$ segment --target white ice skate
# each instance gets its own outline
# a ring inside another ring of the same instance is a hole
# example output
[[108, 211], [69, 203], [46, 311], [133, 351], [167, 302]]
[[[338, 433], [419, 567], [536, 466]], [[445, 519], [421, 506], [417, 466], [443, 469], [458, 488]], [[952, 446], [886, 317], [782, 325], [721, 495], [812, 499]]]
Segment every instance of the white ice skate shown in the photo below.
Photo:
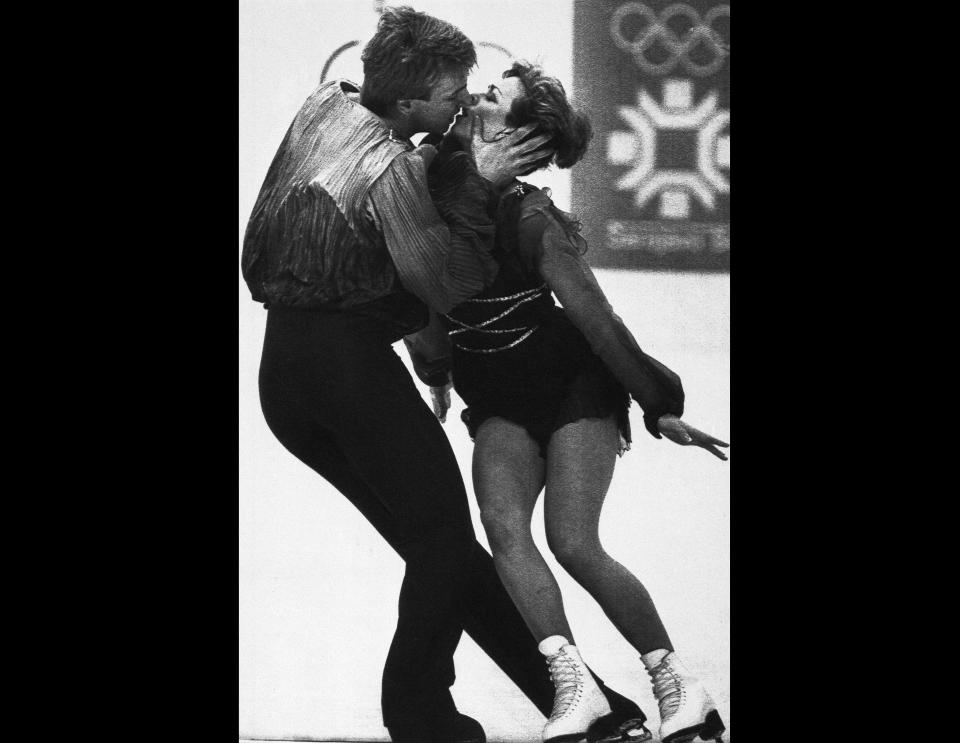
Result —
[[689, 743], [699, 736], [702, 741], [710, 740], [722, 743], [722, 734], [725, 728], [714, 703], [701, 682], [684, 667], [672, 651], [653, 669], [648, 672], [653, 680], [654, 694], [658, 702], [661, 717], [660, 738], [661, 743]]
[[586, 739], [588, 730], [592, 724], [611, 713], [611, 709], [605, 696], [601, 691], [581, 657], [577, 648], [561, 636], [555, 635], [547, 638], [539, 644], [539, 649], [547, 658], [551, 678], [555, 687], [555, 699], [551, 715], [543, 730], [544, 743], [575, 743]]

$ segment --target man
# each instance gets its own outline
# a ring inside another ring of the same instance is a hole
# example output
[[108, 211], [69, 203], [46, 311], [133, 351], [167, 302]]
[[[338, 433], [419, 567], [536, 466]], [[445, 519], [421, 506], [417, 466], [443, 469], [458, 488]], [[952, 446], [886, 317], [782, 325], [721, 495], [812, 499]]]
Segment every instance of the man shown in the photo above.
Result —
[[[454, 680], [453, 654], [464, 629], [546, 716], [550, 711], [554, 691], [532, 636], [499, 581], [491, 559], [474, 537], [463, 479], [442, 428], [421, 397], [391, 344], [427, 325], [428, 307], [442, 313], [491, 284], [498, 268], [490, 256], [494, 227], [490, 214], [498, 184], [506, 184], [541, 154], [534, 151], [546, 141], [524, 128], [493, 144], [474, 138], [473, 153], [477, 169], [464, 188], [464, 219], [447, 226], [429, 199], [425, 170], [435, 150], [429, 146], [414, 148], [408, 138], [416, 132], [444, 133], [461, 106], [469, 105], [465, 77], [477, 61], [472, 43], [454, 26], [408, 8], [385, 9], [375, 34], [363, 52], [365, 78], [362, 90], [343, 80], [320, 85], [304, 104], [291, 125], [268, 171], [245, 234], [241, 268], [254, 299], [269, 309], [259, 381], [262, 408], [268, 425], [284, 446], [346, 495], [405, 561], [406, 569], [399, 596], [398, 623], [382, 677], [382, 719], [395, 743], [484, 743], [480, 724], [457, 712], [449, 688]], [[620, 720], [643, 715], [629, 700], [607, 692]], [[439, 384], [428, 372], [422, 381]]]

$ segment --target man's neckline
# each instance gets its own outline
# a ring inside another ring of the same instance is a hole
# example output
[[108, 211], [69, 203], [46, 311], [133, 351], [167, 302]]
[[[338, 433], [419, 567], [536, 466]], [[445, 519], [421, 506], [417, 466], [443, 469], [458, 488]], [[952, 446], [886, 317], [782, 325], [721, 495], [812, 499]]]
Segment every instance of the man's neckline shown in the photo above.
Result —
[[344, 99], [351, 103], [378, 124], [389, 141], [400, 144], [412, 149], [414, 148], [412, 141], [397, 135], [395, 131], [380, 117], [365, 106], [359, 100], [360, 86], [345, 78], [340, 78], [336, 80], [338, 88]]

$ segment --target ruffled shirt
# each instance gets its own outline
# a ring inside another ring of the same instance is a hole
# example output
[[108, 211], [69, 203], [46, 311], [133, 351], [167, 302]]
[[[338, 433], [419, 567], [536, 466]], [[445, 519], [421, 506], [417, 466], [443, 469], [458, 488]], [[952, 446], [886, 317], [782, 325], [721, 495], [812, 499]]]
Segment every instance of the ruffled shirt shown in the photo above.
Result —
[[378, 117], [347, 95], [360, 90], [349, 81], [337, 80], [319, 86], [299, 110], [271, 164], [245, 231], [241, 270], [254, 300], [270, 305], [357, 311], [376, 314], [394, 323], [401, 335], [422, 328], [428, 318], [422, 304], [442, 313], [491, 284], [498, 265], [490, 256], [494, 227], [487, 208], [492, 193], [475, 169], [464, 176], [469, 183], [461, 210], [464, 217], [448, 227], [434, 206], [427, 187], [426, 168], [434, 150], [430, 147], [415, 148], [408, 140], [396, 138]]

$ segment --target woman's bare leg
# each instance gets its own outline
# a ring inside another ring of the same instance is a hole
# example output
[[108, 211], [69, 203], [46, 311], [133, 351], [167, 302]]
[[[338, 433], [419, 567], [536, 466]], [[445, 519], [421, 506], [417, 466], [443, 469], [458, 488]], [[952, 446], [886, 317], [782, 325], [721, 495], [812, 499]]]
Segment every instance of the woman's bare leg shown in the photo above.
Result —
[[549, 444], [546, 471], [545, 517], [548, 543], [557, 560], [581, 586], [591, 594], [624, 637], [641, 654], [659, 649], [674, 650], [648, 592], [632, 573], [606, 553], [600, 542], [598, 530], [602, 506], [613, 475], [619, 438], [616, 420], [612, 417], [605, 419], [590, 418], [578, 420], [554, 432]]
[[473, 460], [473, 481], [482, 520], [497, 571], [500, 578], [538, 643], [550, 635], [562, 635], [572, 642], [573, 638], [564, 611], [559, 586], [533, 540], [530, 527], [533, 510], [544, 483], [544, 461], [539, 455], [539, 447], [523, 427], [499, 417], [494, 417], [485, 421], [477, 430]]
[[618, 440], [616, 421], [611, 419], [581, 419], [554, 432], [548, 447], [545, 508], [548, 543], [559, 562], [597, 601], [608, 617], [641, 656], [651, 677], [661, 716], [659, 739], [682, 740], [719, 740], [724, 727], [715, 704], [703, 685], [678, 659], [653, 603], [643, 585], [625, 568], [606, 553], [599, 540], [598, 529], [601, 509], [614, 469]]

